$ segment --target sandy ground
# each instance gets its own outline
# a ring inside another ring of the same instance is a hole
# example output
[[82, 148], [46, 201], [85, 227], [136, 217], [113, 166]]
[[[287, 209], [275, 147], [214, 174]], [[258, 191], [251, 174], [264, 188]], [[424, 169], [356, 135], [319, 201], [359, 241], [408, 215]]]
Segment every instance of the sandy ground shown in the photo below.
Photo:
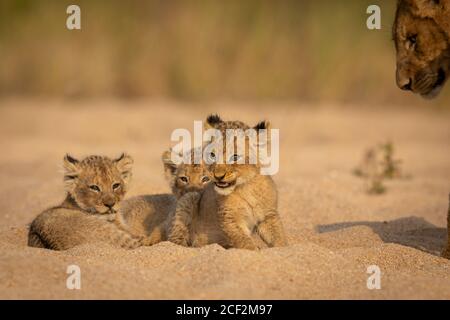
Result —
[[[100, 101], [69, 103], [54, 101], [10, 101], [0, 101], [0, 207], [0, 298], [62, 298], [225, 299], [242, 299], [365, 298], [369, 299], [400, 298], [427, 298], [450, 299], [450, 261], [438, 256], [446, 241], [446, 217], [450, 187], [450, 113], [429, 110], [384, 108], [343, 108], [323, 107], [238, 104], [185, 105], [163, 102], [142, 102]], [[201, 120], [210, 112], [218, 112], [226, 119], [240, 119], [253, 124], [265, 117], [281, 130], [281, 161], [279, 173], [274, 177], [280, 192], [279, 208], [290, 243], [288, 247], [267, 249], [256, 252], [234, 249], [226, 250], [215, 244], [201, 248], [185, 248], [166, 242], [129, 251], [98, 244], [83, 245], [64, 252], [26, 247], [26, 225], [42, 210], [61, 201], [64, 196], [60, 165], [63, 154], [68, 151], [78, 156], [97, 153], [114, 156], [125, 150], [135, 157], [134, 181], [128, 196], [169, 192], [163, 176], [160, 155], [170, 144], [170, 132], [176, 128], [193, 128], [193, 120]], [[385, 195], [367, 195], [362, 181], [350, 173], [359, 161], [365, 148], [391, 138], [403, 163], [403, 170], [411, 177], [388, 182]], [[67, 290], [66, 285], [66, 269], [71, 263], [81, 267], [82, 290]], [[370, 264], [380, 266], [381, 274], [381, 290], [368, 290], [366, 283]]]

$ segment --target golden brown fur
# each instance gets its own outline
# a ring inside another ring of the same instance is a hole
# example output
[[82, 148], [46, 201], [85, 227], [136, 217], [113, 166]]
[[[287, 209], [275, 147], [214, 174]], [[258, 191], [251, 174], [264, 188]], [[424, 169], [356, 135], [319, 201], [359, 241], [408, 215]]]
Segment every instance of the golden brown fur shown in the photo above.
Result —
[[414, 16], [422, 18], [430, 18], [434, 20], [449, 36], [450, 32], [450, 0], [404, 0], [398, 2], [404, 2], [397, 5], [405, 7], [406, 5]]
[[438, 95], [449, 75], [450, 71], [450, 0], [398, 0], [396, 16], [393, 28], [393, 36], [395, 43], [397, 54], [397, 85], [404, 90], [410, 90], [427, 98], [433, 98]]
[[61, 205], [49, 209], [38, 215], [30, 225], [28, 242], [29, 246], [47, 248], [57, 250], [64, 250], [83, 243], [102, 241], [125, 248], [134, 248], [139, 246], [143, 243], [141, 238], [136, 238], [118, 228], [110, 221], [114, 219], [120, 203], [126, 193], [131, 176], [131, 170], [132, 158], [124, 154], [114, 161], [106, 157], [96, 156], [90, 156], [80, 161], [68, 155], [64, 158], [64, 178], [67, 193], [66, 198]]
[[[255, 231], [268, 246], [282, 246], [287, 244], [280, 217], [277, 211], [277, 192], [276, 187], [271, 177], [259, 174], [259, 164], [249, 164], [247, 153], [238, 156], [246, 158], [246, 164], [223, 164], [215, 163], [211, 165], [210, 169], [214, 177], [214, 184], [206, 188], [200, 198], [199, 205], [195, 195], [188, 194], [185, 196], [191, 198], [191, 207], [188, 199], [184, 197], [180, 200], [186, 200], [180, 209], [180, 214], [175, 216], [179, 229], [174, 224], [171, 237], [172, 241], [185, 245], [200, 246], [212, 243], [218, 243], [225, 247], [252, 249], [257, 249], [259, 246], [255, 240]], [[227, 129], [250, 129], [247, 125], [239, 121], [224, 121], [218, 116], [209, 116], [207, 120], [207, 128], [219, 129], [224, 135]], [[223, 152], [225, 158], [227, 146], [234, 145], [234, 139], [228, 142], [225, 138]], [[260, 122], [254, 129], [269, 129], [267, 122]], [[213, 158], [222, 155], [212, 155]]]

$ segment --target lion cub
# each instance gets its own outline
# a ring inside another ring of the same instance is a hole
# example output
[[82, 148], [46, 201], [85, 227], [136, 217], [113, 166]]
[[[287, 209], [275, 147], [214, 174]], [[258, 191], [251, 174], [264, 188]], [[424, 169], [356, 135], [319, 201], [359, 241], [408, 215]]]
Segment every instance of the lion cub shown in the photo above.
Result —
[[[162, 160], [164, 167], [165, 176], [174, 194], [147, 195], [134, 197], [123, 202], [117, 222], [120, 228], [128, 231], [135, 235], [139, 235], [148, 236], [149, 242], [151, 244], [167, 240], [177, 243], [177, 234], [186, 232], [188, 225], [179, 217], [184, 217], [186, 212], [191, 210], [191, 203], [197, 202], [203, 189], [211, 183], [212, 178], [210, 173], [204, 164], [189, 164], [185, 163], [175, 164], [172, 160], [172, 151], [170, 150], [163, 153]], [[189, 205], [189, 209], [185, 209], [185, 205]], [[193, 155], [194, 150], [188, 152]]]
[[[281, 220], [277, 210], [277, 189], [271, 177], [260, 174], [260, 163], [250, 164], [248, 152], [240, 150], [234, 153], [228, 163], [220, 164], [216, 161], [209, 168], [213, 175], [214, 184], [206, 188], [198, 200], [199, 196], [191, 193], [187, 194], [179, 200], [177, 210], [179, 217], [184, 217], [185, 222], [189, 227], [189, 232], [180, 232], [177, 236], [183, 235], [186, 237], [177, 237], [174, 242], [196, 246], [200, 246], [212, 243], [218, 243], [225, 247], [241, 248], [255, 250], [258, 246], [253, 236], [255, 231], [268, 246], [283, 246], [287, 244]], [[217, 114], [207, 117], [206, 129], [218, 129], [224, 137], [227, 129], [251, 129], [241, 121], [223, 121]], [[215, 155], [213, 151], [208, 155], [210, 159], [217, 160], [216, 157], [226, 157], [226, 149], [232, 147], [237, 150], [234, 138], [224, 140], [223, 155]], [[257, 130], [268, 130], [270, 125], [266, 122], [261, 122], [253, 128]], [[248, 139], [246, 139], [246, 149], [250, 148]], [[241, 159], [245, 159], [244, 163], [239, 163]]]
[[196, 247], [211, 243], [218, 243], [225, 247], [229, 246], [221, 229], [220, 224], [215, 215], [203, 215], [199, 214], [199, 203], [202, 196], [205, 191], [212, 187], [212, 174], [203, 160], [197, 164], [193, 163], [196, 150], [202, 154], [202, 148], [189, 150], [187, 156], [190, 156], [191, 164], [184, 163], [176, 164], [171, 160], [172, 152], [164, 152], [163, 159], [166, 177], [170, 184], [173, 192], [177, 198], [175, 209], [170, 214], [166, 221], [165, 228], [167, 235], [167, 240], [180, 245]]
[[119, 204], [126, 192], [131, 176], [131, 165], [133, 161], [130, 156], [123, 154], [117, 159], [112, 160], [106, 157], [96, 156], [90, 156], [80, 161], [66, 154], [63, 162], [64, 172], [64, 178], [67, 194], [65, 200], [58, 206], [48, 209], [36, 217], [29, 227], [28, 245], [34, 247], [40, 247], [58, 250], [65, 250], [80, 244], [90, 242], [102, 241], [128, 249], [136, 248], [144, 243], [142, 238], [136, 238], [125, 232], [109, 221], [114, 220]]

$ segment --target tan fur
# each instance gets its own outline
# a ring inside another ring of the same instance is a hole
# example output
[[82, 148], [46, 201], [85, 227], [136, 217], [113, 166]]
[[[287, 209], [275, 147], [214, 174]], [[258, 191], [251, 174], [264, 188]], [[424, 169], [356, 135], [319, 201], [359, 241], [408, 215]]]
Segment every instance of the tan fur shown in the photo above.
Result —
[[437, 96], [447, 79], [450, 73], [450, 0], [399, 0], [393, 30], [393, 37], [395, 42], [397, 53], [397, 83], [400, 88], [418, 93], [425, 97], [430, 98]]
[[175, 211], [177, 203], [177, 200], [175, 196], [171, 194], [160, 194], [158, 195], [143, 195], [134, 197], [123, 201], [119, 214], [117, 216], [116, 225], [122, 229], [130, 233], [135, 236], [143, 236], [148, 238], [148, 246], [168, 239], [168, 224], [171, 220]]
[[205, 188], [202, 194], [193, 192], [186, 194], [179, 199], [177, 205], [172, 221], [168, 226], [169, 234], [169, 241], [173, 242], [180, 245], [198, 247], [214, 243], [218, 244], [225, 248], [230, 248], [231, 246], [227, 236], [222, 227], [217, 208], [217, 195], [212, 184]]
[[447, 230], [448, 232], [447, 245], [442, 254], [442, 256], [448, 259], [450, 259], [450, 194], [449, 197], [449, 204], [447, 222]]
[[[259, 174], [259, 164], [250, 164], [244, 164], [213, 164], [210, 168], [214, 175], [215, 185], [211, 185], [204, 190], [197, 208], [196, 197], [188, 194], [192, 201], [191, 206], [183, 202], [182, 214], [178, 217], [180, 221], [184, 221], [188, 228], [181, 228], [173, 238], [181, 244], [190, 244], [194, 246], [200, 246], [212, 243], [218, 243], [225, 247], [243, 248], [255, 250], [259, 247], [254, 238], [255, 231], [268, 246], [282, 246], [287, 244], [281, 220], [277, 210], [277, 192], [276, 187], [271, 177]], [[223, 121], [217, 116], [209, 116], [207, 122], [208, 127], [218, 129], [224, 134], [226, 129], [250, 129], [247, 125], [239, 121]], [[262, 122], [254, 128], [261, 129], [268, 129], [268, 123]], [[226, 141], [223, 150], [225, 157], [227, 144], [234, 144], [234, 141]], [[187, 239], [179, 235], [189, 236]], [[185, 211], [193, 210], [190, 214]], [[181, 198], [188, 202], [189, 199]]]
[[120, 247], [130, 249], [145, 244], [146, 240], [139, 237], [134, 237], [128, 233], [118, 228], [110, 221], [114, 220], [121, 201], [126, 193], [131, 176], [131, 165], [133, 161], [130, 156], [124, 155], [114, 160], [105, 157], [91, 156], [79, 161], [68, 155], [64, 159], [64, 178], [66, 185], [67, 196], [61, 205], [48, 209], [36, 217], [30, 226], [28, 242], [29, 246], [47, 248], [57, 250], [65, 250], [80, 244], [102, 241]]
[[198, 206], [201, 196], [200, 192], [189, 192], [178, 199], [176, 210], [170, 222], [167, 226], [168, 234], [168, 240], [174, 243], [185, 246], [193, 246], [192, 239], [191, 230], [193, 230], [192, 223], [195, 215], [198, 211]]
[[[189, 193], [195, 195], [201, 192], [211, 181], [211, 175], [205, 166], [203, 162], [199, 164], [184, 164], [186, 163], [175, 164], [172, 160], [172, 151], [167, 151], [163, 153], [162, 158], [166, 178], [173, 192], [173, 195], [169, 194], [138, 196], [127, 200], [123, 202], [121, 211], [117, 223], [122, 229], [126, 230], [135, 235], [147, 236], [151, 244], [167, 240], [176, 239], [178, 228], [183, 229], [187, 227], [183, 224], [185, 220], [179, 218], [184, 217], [194, 204], [190, 202], [192, 199], [189, 195], [186, 199], [180, 200], [185, 194]], [[173, 237], [168, 236], [173, 229]], [[190, 150], [189, 154], [193, 155], [194, 150]], [[185, 209], [185, 202], [189, 208]]]

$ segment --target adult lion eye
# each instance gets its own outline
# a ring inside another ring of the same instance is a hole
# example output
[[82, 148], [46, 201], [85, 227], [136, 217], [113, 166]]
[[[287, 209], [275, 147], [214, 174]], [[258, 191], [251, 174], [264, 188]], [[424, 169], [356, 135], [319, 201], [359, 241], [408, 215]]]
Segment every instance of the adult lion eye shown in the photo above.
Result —
[[210, 178], [208, 176], [204, 176], [202, 179], [202, 183], [206, 183], [210, 181]]
[[113, 183], [112, 189], [115, 190], [119, 189], [121, 186], [121, 184], [119, 183], [115, 183], [114, 185]]
[[179, 178], [182, 182], [187, 183], [188, 182], [188, 178], [185, 176], [183, 176]]
[[407, 39], [409, 47], [414, 48], [416, 46], [417, 42], [417, 35], [412, 35], [407, 38]]
[[100, 188], [96, 185], [91, 185], [88, 187], [92, 190], [96, 192], [100, 192]]

